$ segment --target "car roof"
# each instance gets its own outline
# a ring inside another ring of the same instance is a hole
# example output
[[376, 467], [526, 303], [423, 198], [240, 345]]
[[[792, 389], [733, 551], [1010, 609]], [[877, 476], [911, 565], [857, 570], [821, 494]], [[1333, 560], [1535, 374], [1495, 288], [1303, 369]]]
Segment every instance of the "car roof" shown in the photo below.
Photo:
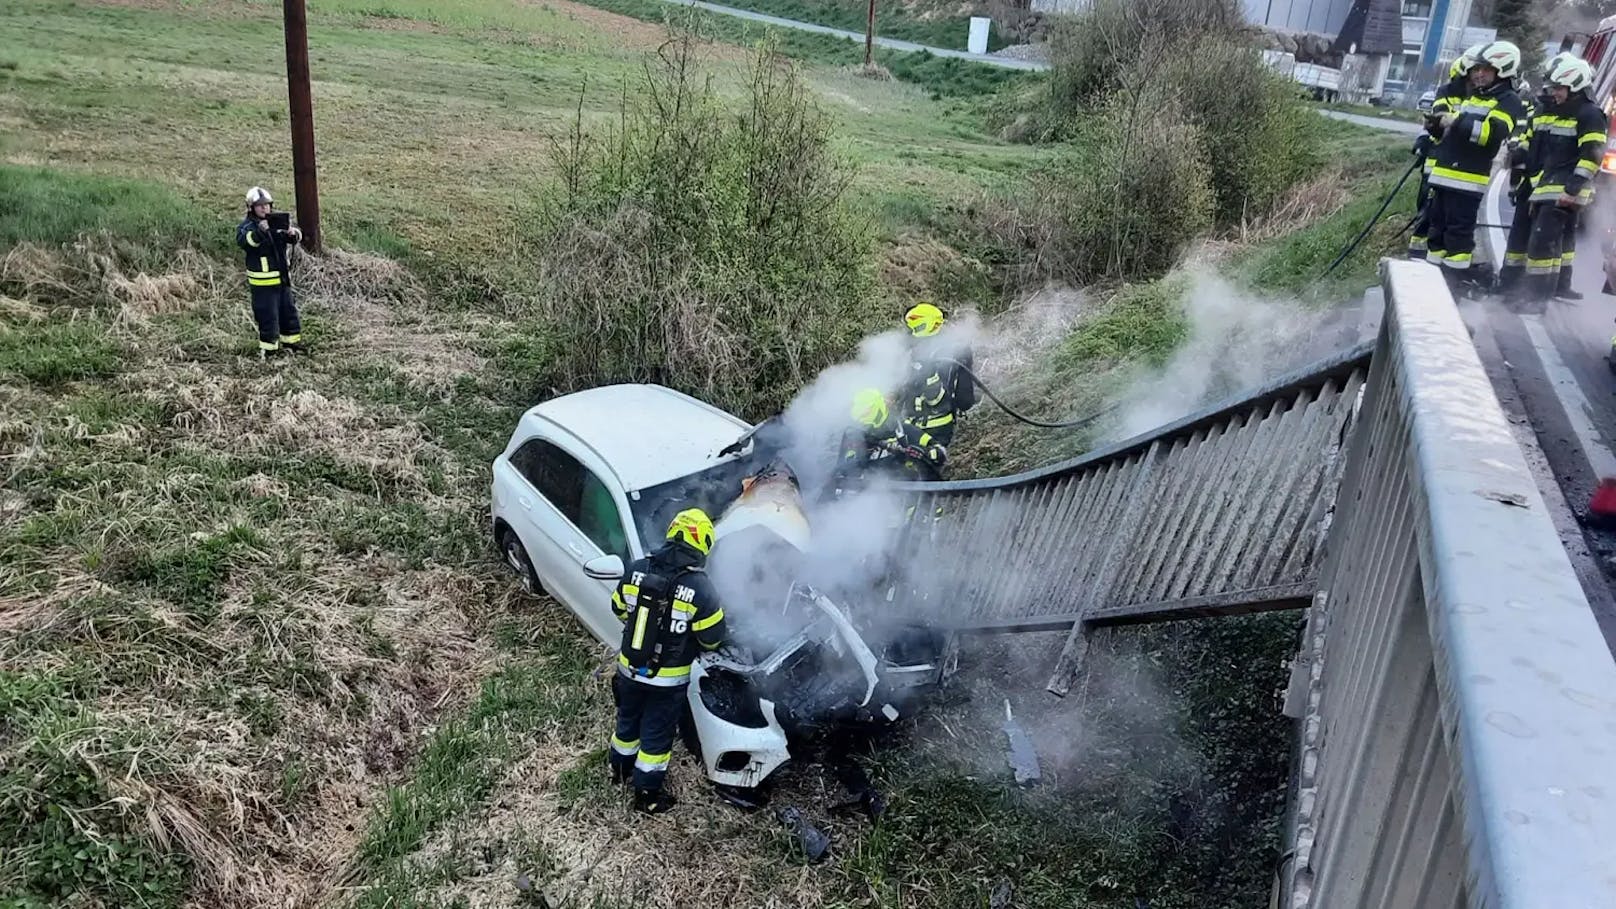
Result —
[[641, 490], [700, 471], [716, 463], [718, 450], [737, 439], [752, 426], [745, 421], [698, 399], [662, 386], [646, 384], [623, 384], [599, 387], [564, 395], [532, 407], [527, 414], [557, 425], [594, 451], [612, 470], [627, 491]]

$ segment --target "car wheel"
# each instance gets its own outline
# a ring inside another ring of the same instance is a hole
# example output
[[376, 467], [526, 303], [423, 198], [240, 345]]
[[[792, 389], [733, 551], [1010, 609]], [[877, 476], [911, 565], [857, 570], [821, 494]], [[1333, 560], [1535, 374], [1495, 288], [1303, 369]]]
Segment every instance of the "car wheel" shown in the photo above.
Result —
[[545, 594], [544, 588], [518, 536], [513, 531], [506, 529], [501, 536], [501, 547], [506, 562], [517, 574], [525, 593], [534, 596], [540, 596]]

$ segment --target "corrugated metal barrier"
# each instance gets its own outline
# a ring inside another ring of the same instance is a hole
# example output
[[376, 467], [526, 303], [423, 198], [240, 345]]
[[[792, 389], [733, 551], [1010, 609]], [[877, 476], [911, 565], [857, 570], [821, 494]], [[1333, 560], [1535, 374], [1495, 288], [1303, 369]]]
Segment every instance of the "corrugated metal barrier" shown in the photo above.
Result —
[[915, 521], [898, 549], [898, 564], [923, 564], [924, 575], [903, 580], [895, 605], [919, 611], [946, 598], [947, 607], [930, 610], [958, 630], [1030, 630], [1113, 624], [1305, 605], [1316, 587], [1316, 555], [1339, 477], [1341, 446], [1368, 369], [1369, 346], [1365, 344], [1234, 402], [1180, 420], [1146, 435], [1042, 470], [1007, 478], [914, 485], [920, 515], [937, 514], [933, 521]]
[[1288, 909], [1616, 907], [1616, 667], [1441, 277], [1433, 266], [1389, 261], [1382, 266], [1388, 308], [1360, 416], [1349, 443], [1337, 517], [1324, 550], [1322, 576], [1289, 700], [1302, 723], [1280, 904]]

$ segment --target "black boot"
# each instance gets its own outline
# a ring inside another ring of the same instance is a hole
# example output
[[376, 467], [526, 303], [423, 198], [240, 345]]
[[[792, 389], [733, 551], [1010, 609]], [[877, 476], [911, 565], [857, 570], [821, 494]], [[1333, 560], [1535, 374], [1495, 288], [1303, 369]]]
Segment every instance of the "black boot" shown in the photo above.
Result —
[[1526, 275], [1522, 283], [1519, 300], [1513, 310], [1523, 314], [1543, 314], [1546, 310], [1547, 301], [1553, 296], [1555, 286], [1555, 276], [1551, 274]]
[[1492, 294], [1495, 290], [1495, 273], [1491, 265], [1487, 263], [1474, 263], [1471, 268], [1464, 270], [1461, 280], [1467, 287], [1472, 295], [1481, 296]]
[[1572, 266], [1562, 265], [1558, 275], [1556, 286], [1553, 296], [1558, 300], [1573, 302], [1581, 301], [1585, 297], [1582, 293], [1575, 291], [1572, 287]]
[[621, 764], [615, 761], [609, 761], [609, 768], [611, 781], [616, 785], [623, 785], [628, 783], [632, 776], [633, 767], [632, 764]]
[[677, 799], [672, 795], [662, 790], [635, 789], [634, 806], [635, 810], [650, 815], [665, 813], [677, 804]]

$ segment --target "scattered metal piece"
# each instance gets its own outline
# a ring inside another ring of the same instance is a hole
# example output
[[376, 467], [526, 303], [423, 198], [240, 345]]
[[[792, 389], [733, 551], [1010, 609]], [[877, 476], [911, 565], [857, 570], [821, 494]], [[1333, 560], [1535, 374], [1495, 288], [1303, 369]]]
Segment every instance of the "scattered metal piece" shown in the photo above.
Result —
[[752, 811], [764, 807], [768, 801], [767, 795], [760, 787], [748, 788], [725, 785], [714, 785], [715, 792], [721, 800], [730, 805], [745, 811]]
[[989, 909], [1009, 909], [1014, 893], [1013, 883], [1007, 878], [1001, 878], [995, 886], [990, 895], [989, 902]]
[[776, 815], [780, 821], [795, 837], [799, 846], [809, 863], [817, 863], [823, 860], [831, 845], [830, 838], [811, 824], [797, 807], [791, 806], [779, 810]]
[[1040, 781], [1040, 770], [1037, 755], [1030, 738], [1022, 727], [1014, 719], [1008, 697], [1005, 701], [1005, 719], [1004, 730], [1007, 736], [1009, 745], [1007, 756], [1014, 773], [1015, 784], [1022, 786], [1029, 786]]
[[832, 804], [831, 809], [832, 813], [846, 814], [860, 811], [872, 822], [878, 821], [885, 813], [887, 804], [883, 796], [873, 787], [849, 793], [847, 797]]

